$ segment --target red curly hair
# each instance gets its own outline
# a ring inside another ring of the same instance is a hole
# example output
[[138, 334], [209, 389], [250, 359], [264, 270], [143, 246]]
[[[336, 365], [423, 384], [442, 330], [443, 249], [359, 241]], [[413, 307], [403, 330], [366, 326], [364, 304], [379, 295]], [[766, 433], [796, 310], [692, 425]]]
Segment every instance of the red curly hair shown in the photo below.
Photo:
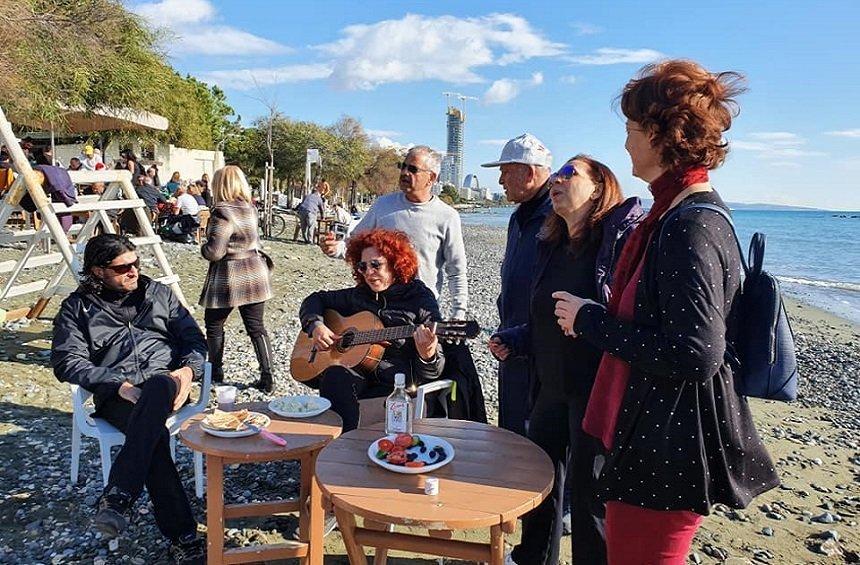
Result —
[[359, 285], [366, 285], [364, 278], [357, 268], [357, 264], [361, 261], [362, 252], [367, 248], [374, 247], [384, 256], [393, 274], [395, 283], [408, 283], [415, 279], [418, 272], [418, 258], [409, 238], [404, 232], [379, 228], [360, 233], [350, 239], [347, 245], [345, 256], [353, 271], [353, 277]]
[[728, 145], [721, 135], [731, 127], [732, 119], [740, 113], [735, 97], [744, 92], [744, 77], [735, 71], [711, 73], [697, 63], [687, 60], [670, 60], [644, 66], [635, 78], [627, 83], [620, 97], [620, 105], [623, 115], [652, 134], [652, 145], [660, 148], [663, 164], [668, 167], [679, 168], [700, 165], [713, 170], [724, 162], [728, 151]]

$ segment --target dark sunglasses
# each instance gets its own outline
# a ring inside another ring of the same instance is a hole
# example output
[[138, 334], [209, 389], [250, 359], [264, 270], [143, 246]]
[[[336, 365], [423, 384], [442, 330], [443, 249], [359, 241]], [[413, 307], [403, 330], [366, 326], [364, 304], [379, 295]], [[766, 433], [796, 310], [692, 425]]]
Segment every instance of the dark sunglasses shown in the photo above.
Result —
[[359, 261], [356, 265], [357, 270], [362, 273], [366, 272], [369, 268], [374, 270], [378, 272], [382, 266], [386, 264], [385, 262], [378, 260], [372, 260], [368, 262], [364, 261]]
[[574, 163], [568, 163], [563, 166], [556, 172], [552, 175], [551, 180], [560, 180], [564, 181], [568, 180], [577, 174], [577, 172], [573, 164]]
[[139, 271], [140, 267], [140, 258], [131, 263], [116, 265], [107, 265], [102, 268], [110, 270], [119, 275], [126, 274], [133, 268]]
[[423, 169], [411, 164], [408, 164], [404, 162], [399, 162], [396, 166], [398, 170], [402, 171], [402, 170], [406, 169], [409, 173], [413, 174], [417, 174], [419, 172], [432, 172], [427, 169]]

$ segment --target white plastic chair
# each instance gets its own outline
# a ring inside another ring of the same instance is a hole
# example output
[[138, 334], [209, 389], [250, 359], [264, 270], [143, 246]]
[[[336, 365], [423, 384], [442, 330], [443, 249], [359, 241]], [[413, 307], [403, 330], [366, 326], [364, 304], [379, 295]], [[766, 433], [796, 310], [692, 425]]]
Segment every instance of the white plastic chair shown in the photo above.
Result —
[[[426, 406], [425, 398], [428, 393], [439, 391], [447, 390], [446, 396], [450, 396], [453, 387], [455, 383], [449, 379], [439, 379], [421, 385], [417, 387], [415, 399], [415, 419], [425, 418]], [[446, 402], [442, 402], [443, 409], [445, 410], [446, 418], [448, 411]]]
[[[76, 484], [78, 480], [82, 435], [98, 439], [101, 460], [103, 484], [107, 485], [112, 464], [111, 447], [124, 444], [125, 435], [105, 420], [91, 416], [93, 409], [85, 405], [87, 401], [92, 395], [90, 392], [77, 385], [71, 385], [73, 410], [70, 472], [72, 484]], [[204, 376], [199, 398], [196, 403], [186, 405], [169, 416], [165, 424], [169, 431], [171, 456], [175, 459], [176, 436], [182, 424], [191, 417], [205, 410], [209, 402], [211, 386], [211, 364], [207, 362], [204, 366]], [[195, 491], [198, 498], [203, 498], [203, 460], [202, 453], [194, 451]]]

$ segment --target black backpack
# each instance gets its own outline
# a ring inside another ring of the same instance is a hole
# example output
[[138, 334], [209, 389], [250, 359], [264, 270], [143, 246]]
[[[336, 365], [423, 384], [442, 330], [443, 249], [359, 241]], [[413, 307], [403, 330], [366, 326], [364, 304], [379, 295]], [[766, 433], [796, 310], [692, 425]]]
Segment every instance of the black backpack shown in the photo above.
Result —
[[766, 235], [761, 233], [755, 233], [751, 240], [747, 262], [736, 233], [734, 224], [729, 214], [722, 208], [713, 204], [697, 203], [678, 207], [671, 211], [664, 220], [658, 242], [662, 240], [663, 230], [671, 218], [682, 211], [693, 208], [710, 210], [719, 214], [725, 219], [732, 229], [744, 270], [739, 307], [740, 321], [740, 330], [735, 344], [727, 343], [726, 354], [735, 368], [735, 388], [739, 395], [782, 401], [792, 401], [796, 399], [799, 378], [793, 336], [785, 310], [778, 281], [774, 276], [763, 270]]

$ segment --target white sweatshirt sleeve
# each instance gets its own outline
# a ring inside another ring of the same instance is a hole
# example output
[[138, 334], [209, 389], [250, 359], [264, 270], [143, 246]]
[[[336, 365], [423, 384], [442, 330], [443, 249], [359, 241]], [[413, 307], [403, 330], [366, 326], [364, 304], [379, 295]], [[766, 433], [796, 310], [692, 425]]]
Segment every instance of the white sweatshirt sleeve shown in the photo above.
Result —
[[454, 216], [448, 224], [444, 246], [444, 267], [448, 280], [448, 284], [452, 302], [452, 315], [454, 319], [465, 319], [468, 307], [468, 287], [467, 262], [459, 214], [455, 212]]

